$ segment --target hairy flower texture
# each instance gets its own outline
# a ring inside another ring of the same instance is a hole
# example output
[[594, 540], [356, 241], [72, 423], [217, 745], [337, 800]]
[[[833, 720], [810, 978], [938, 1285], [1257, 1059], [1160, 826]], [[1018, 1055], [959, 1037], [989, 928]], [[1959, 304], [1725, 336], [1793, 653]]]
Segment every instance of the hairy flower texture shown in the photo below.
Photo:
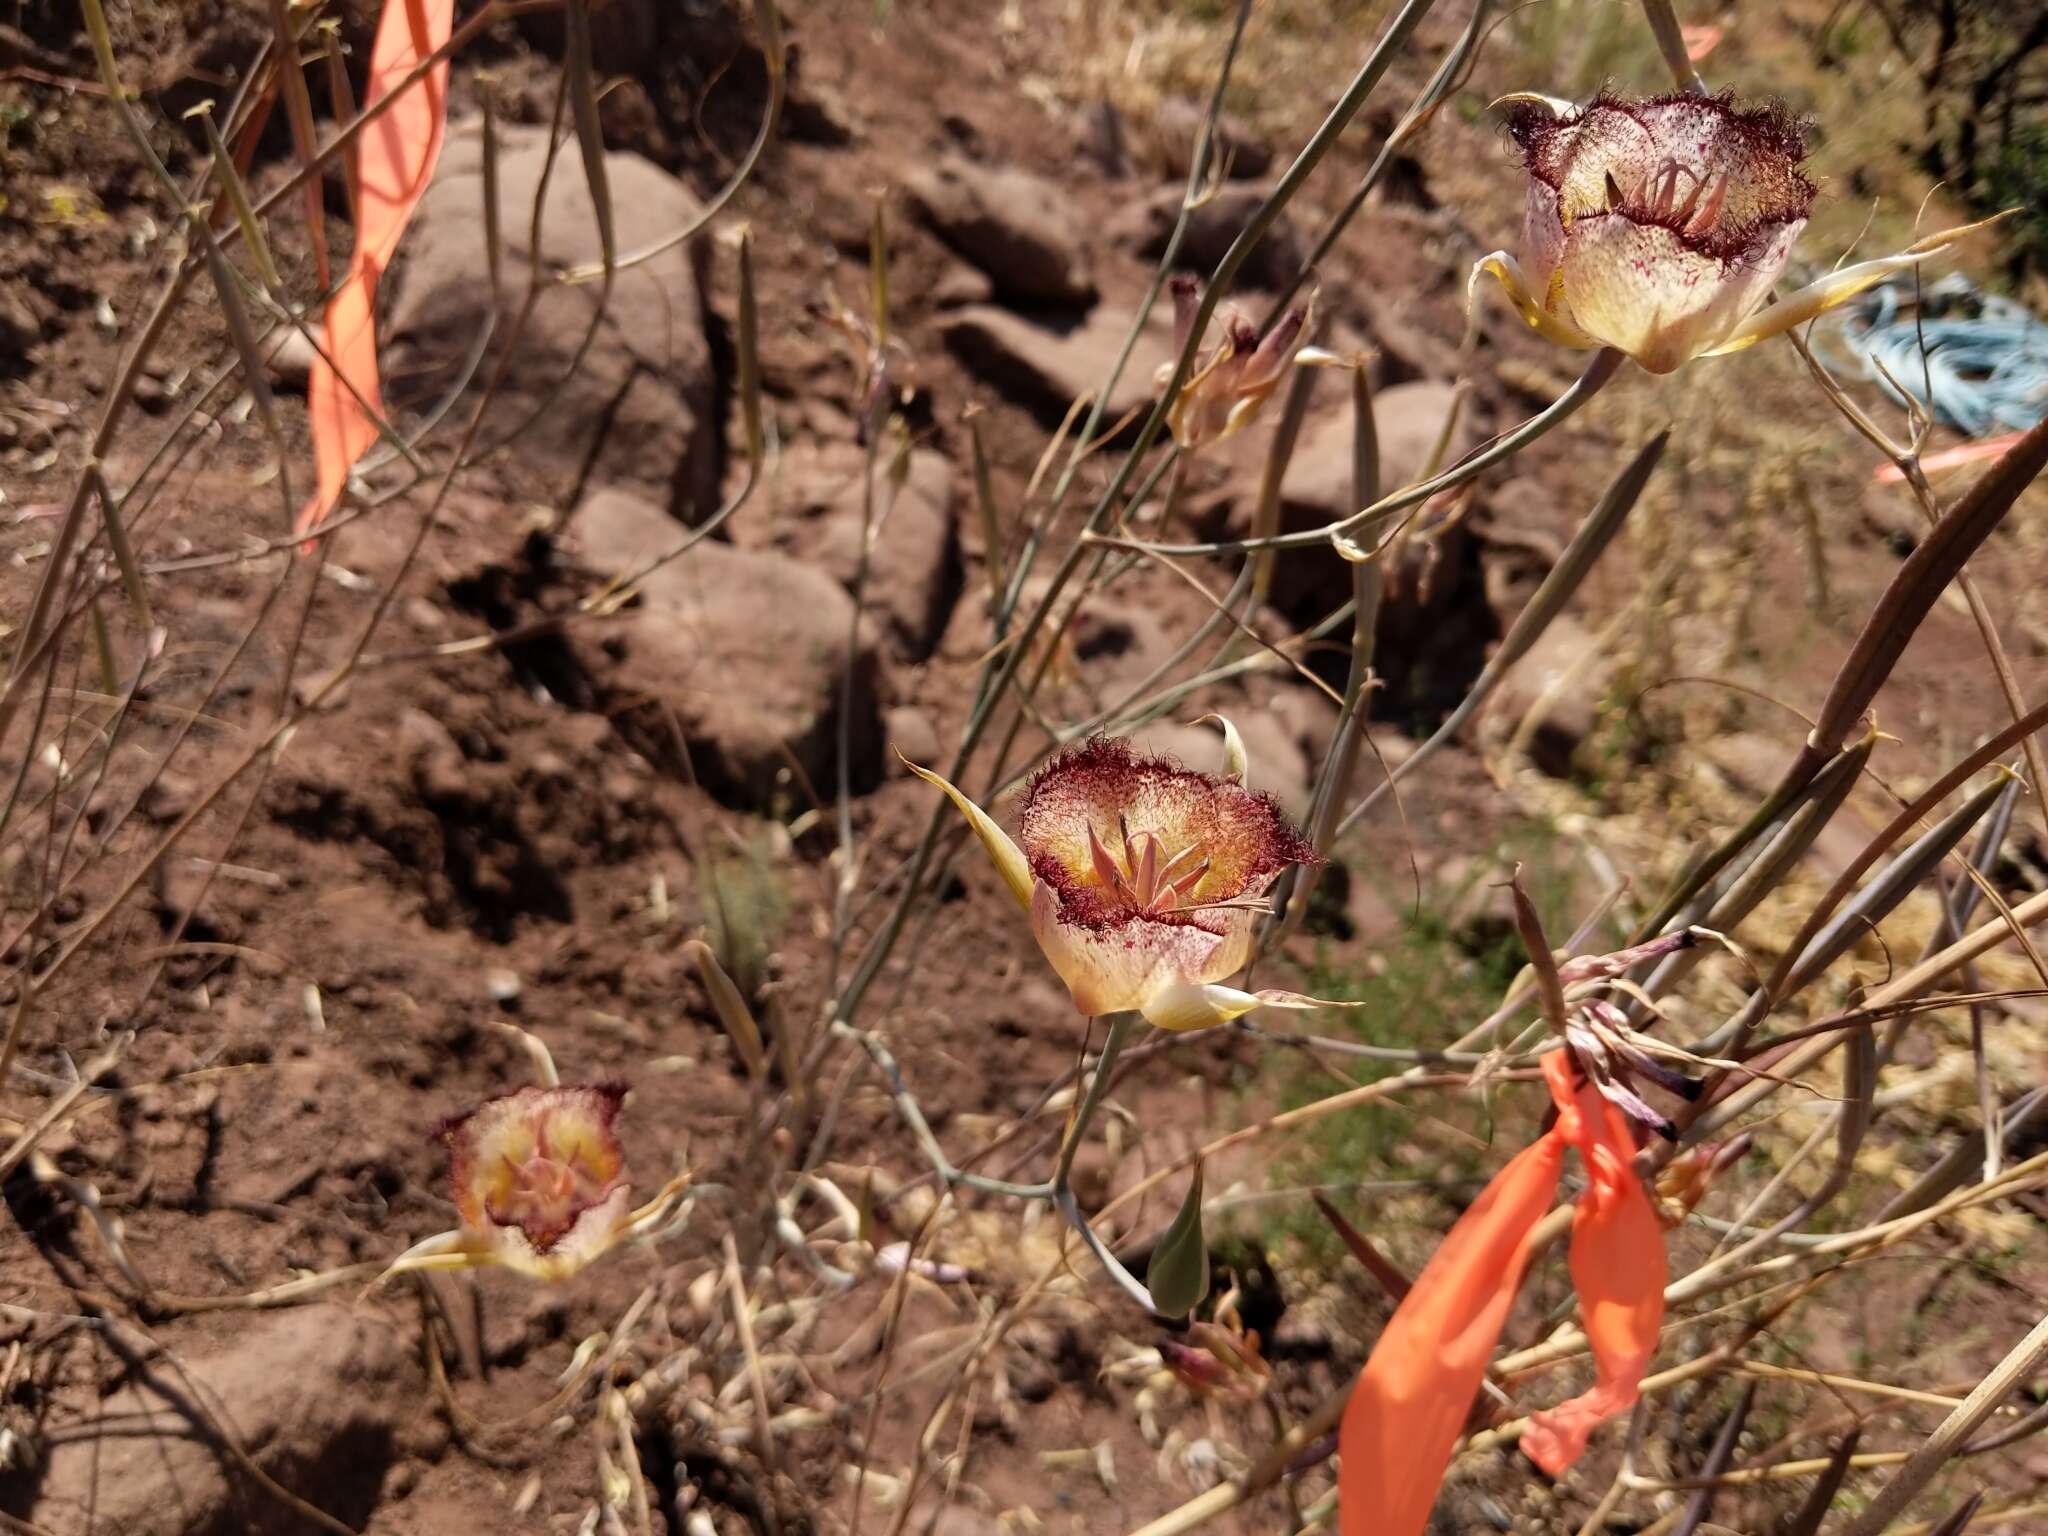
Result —
[[945, 779], [913, 765], [913, 771], [945, 791], [971, 823], [1020, 905], [1029, 910], [1034, 936], [1081, 1011], [1091, 1017], [1134, 1009], [1160, 1028], [1187, 1030], [1219, 1024], [1261, 1006], [1327, 1006], [1285, 991], [1250, 993], [1219, 985], [1251, 959], [1254, 920], [1265, 908], [1259, 897], [1283, 869], [1318, 857], [1269, 796], [1251, 791], [1231, 776], [1200, 773], [1164, 759], [1140, 756], [1123, 739], [1097, 738], [1057, 756], [1033, 778], [1025, 792], [1016, 841]]
[[1636, 1148], [1627, 1118], [1589, 1083], [1575, 1085], [1568, 1050], [1545, 1056], [1544, 1073], [1558, 1114], [1552, 1127], [1508, 1163], [1450, 1232], [1385, 1327], [1348, 1403], [1340, 1434], [1340, 1517], [1343, 1536], [1420, 1536], [1527, 1265], [1530, 1235], [1554, 1202], [1567, 1147], [1578, 1148], [1590, 1180], [1574, 1214], [1570, 1263], [1596, 1365], [1595, 1387], [1555, 1409], [1533, 1415], [1521, 1441], [1524, 1451], [1553, 1477], [1577, 1460], [1594, 1426], [1633, 1405], [1660, 1332], [1666, 1274], [1661, 1227], [1630, 1164]]
[[612, 1127], [626, 1090], [619, 1084], [581, 1087], [525, 1087], [444, 1122], [436, 1131], [450, 1151], [452, 1189], [466, 1241], [491, 1261], [543, 1279], [558, 1279], [579, 1269], [615, 1243], [629, 1220], [628, 1190], [622, 1153]]
[[[1223, 332], [1222, 340], [1196, 359], [1191, 372], [1168, 411], [1168, 424], [1178, 446], [1189, 451], [1227, 439], [1252, 420], [1275, 389], [1309, 334], [1312, 304], [1290, 306], [1262, 340], [1254, 323], [1234, 306], [1223, 306], [1217, 316]], [[1185, 348], [1200, 302], [1200, 283], [1189, 274], [1177, 274], [1170, 280], [1177, 352]], [[1172, 364], [1157, 371], [1160, 388], [1172, 378]]]
[[1780, 103], [1739, 107], [1731, 96], [1674, 95], [1637, 101], [1605, 93], [1583, 109], [1532, 94], [1509, 97], [1508, 127], [1525, 160], [1529, 181], [1521, 259], [1499, 251], [1480, 260], [1471, 279], [1492, 272], [1527, 323], [1552, 340], [1575, 348], [1615, 347], [1652, 373], [1668, 373], [1694, 357], [1736, 351], [1797, 326], [1983, 225], [1962, 226], [1919, 242], [1896, 255], [1846, 267], [1768, 308], [1764, 306], [1790, 259], [1816, 190], [1801, 169], [1805, 139], [1798, 121]]

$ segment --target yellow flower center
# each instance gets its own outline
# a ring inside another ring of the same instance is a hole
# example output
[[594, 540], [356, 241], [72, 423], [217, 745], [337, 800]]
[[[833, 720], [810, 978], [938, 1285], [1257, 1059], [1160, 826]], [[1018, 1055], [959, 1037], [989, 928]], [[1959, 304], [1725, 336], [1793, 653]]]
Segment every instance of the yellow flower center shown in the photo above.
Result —
[[545, 1119], [536, 1127], [533, 1151], [522, 1159], [505, 1154], [487, 1206], [492, 1221], [504, 1226], [518, 1226], [530, 1234], [565, 1231], [581, 1212], [603, 1196], [603, 1184], [576, 1158], [573, 1146], [565, 1151], [552, 1145]]

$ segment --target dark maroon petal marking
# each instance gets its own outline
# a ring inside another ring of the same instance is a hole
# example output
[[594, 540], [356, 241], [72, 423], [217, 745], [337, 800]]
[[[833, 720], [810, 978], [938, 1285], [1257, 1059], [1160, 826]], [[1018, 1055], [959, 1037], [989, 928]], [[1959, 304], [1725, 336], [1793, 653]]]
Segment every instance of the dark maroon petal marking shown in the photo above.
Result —
[[[1632, 223], [1666, 229], [1691, 250], [1724, 262], [1758, 257], [1776, 230], [1805, 217], [1817, 189], [1799, 168], [1806, 154], [1804, 127], [1797, 115], [1778, 101], [1738, 107], [1731, 92], [1710, 98], [1676, 94], [1638, 100], [1605, 92], [1581, 110], [1561, 117], [1534, 103], [1511, 103], [1506, 126], [1521, 151], [1529, 174], [1564, 197], [1569, 185], [1613, 187], [1621, 196], [1608, 210]], [[1702, 210], [1713, 207], [1713, 183], [1726, 174], [1728, 207], [1719, 217], [1701, 218]], [[1674, 165], [1685, 168], [1674, 195], [1659, 196], [1659, 175]], [[1583, 206], [1564, 209], [1566, 225], [1599, 212]]]
[[[1163, 830], [1192, 837], [1203, 844], [1204, 855], [1224, 863], [1238, 875], [1230, 889], [1203, 892], [1203, 901], [1226, 901], [1257, 894], [1278, 872], [1293, 864], [1320, 862], [1312, 847], [1272, 798], [1217, 776], [1185, 768], [1169, 758], [1137, 755], [1125, 739], [1098, 736], [1055, 757], [1032, 778], [1023, 797], [1018, 840], [1035, 876], [1051, 885], [1061, 899], [1061, 920], [1099, 929], [1137, 921], [1195, 927], [1214, 934], [1225, 931], [1227, 912], [1211, 907], [1140, 914], [1084, 880], [1053, 850], [1056, 845], [1084, 837], [1089, 818], [1113, 807], [1129, 808], [1145, 797], [1164, 804], [1174, 825], [1163, 829], [1131, 823], [1132, 834]], [[1105, 826], [1094, 829], [1104, 837], [1116, 829]]]

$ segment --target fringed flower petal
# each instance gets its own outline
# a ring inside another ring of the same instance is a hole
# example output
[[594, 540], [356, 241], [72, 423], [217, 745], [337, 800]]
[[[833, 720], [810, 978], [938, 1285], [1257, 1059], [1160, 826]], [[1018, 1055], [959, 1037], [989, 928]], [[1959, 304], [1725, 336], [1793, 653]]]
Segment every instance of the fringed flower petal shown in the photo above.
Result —
[[1617, 347], [1650, 372], [1668, 373], [1696, 356], [1733, 351], [1802, 323], [1883, 277], [1926, 257], [1977, 226], [1945, 232], [1894, 256], [1848, 268], [1768, 309], [1767, 298], [1785, 270], [1816, 190], [1800, 168], [1806, 150], [1800, 124], [1780, 105], [1741, 107], [1729, 98], [1681, 94], [1640, 101], [1606, 94], [1578, 111], [1526, 93], [1502, 99], [1530, 178], [1520, 262], [1497, 251], [1473, 268], [1496, 276], [1527, 323], [1561, 345]]
[[1138, 755], [1124, 739], [1098, 737], [1053, 759], [1030, 781], [1021, 808], [1018, 840], [1035, 876], [1051, 882], [1075, 914], [1109, 900], [1101, 889], [1090, 844], [1091, 835], [1120, 857], [1130, 858], [1123, 836], [1157, 838], [1165, 862], [1185, 860], [1184, 874], [1201, 876], [1184, 894], [1183, 907], [1256, 896], [1287, 866], [1316, 858], [1311, 845], [1291, 826], [1275, 800], [1221, 777], [1186, 768], [1166, 759]]

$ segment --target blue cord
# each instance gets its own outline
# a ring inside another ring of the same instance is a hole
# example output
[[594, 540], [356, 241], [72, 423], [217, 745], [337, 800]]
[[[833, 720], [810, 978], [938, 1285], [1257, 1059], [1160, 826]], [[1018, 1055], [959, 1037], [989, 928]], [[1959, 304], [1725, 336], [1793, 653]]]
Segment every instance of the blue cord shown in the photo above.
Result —
[[[2048, 414], [2048, 325], [2013, 300], [1981, 293], [1961, 274], [1953, 274], [1923, 288], [1920, 318], [1916, 326], [1911, 277], [1893, 278], [1852, 300], [1828, 337], [1861, 365], [1861, 372], [1897, 401], [1901, 398], [1884, 371], [1925, 408], [1930, 381], [1935, 418], [1972, 438], [2029, 428]], [[1823, 358], [1837, 373], [1845, 371], [1836, 358]]]

